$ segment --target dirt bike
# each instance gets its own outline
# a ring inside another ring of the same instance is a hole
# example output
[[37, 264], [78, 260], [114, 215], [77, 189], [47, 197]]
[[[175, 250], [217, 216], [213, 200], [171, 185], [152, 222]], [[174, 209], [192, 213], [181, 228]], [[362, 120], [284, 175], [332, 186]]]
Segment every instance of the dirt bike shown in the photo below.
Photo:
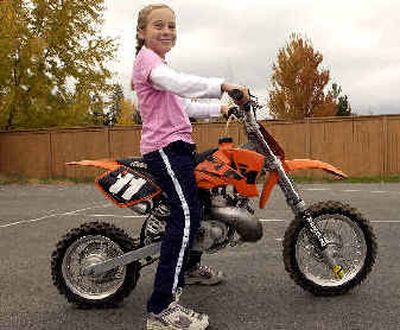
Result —
[[[370, 272], [374, 264], [377, 251], [376, 238], [368, 221], [353, 207], [338, 201], [326, 201], [307, 206], [288, 172], [301, 169], [322, 169], [338, 177], [345, 178], [345, 174], [334, 166], [317, 160], [300, 159], [288, 160], [279, 144], [256, 119], [256, 112], [260, 106], [253, 96], [249, 102], [239, 107], [233, 107], [228, 111], [243, 123], [249, 142], [240, 148], [234, 146], [231, 138], [221, 138], [218, 147], [207, 150], [197, 155], [195, 175], [203, 208], [203, 219], [192, 249], [210, 253], [217, 252], [229, 245], [234, 246], [244, 242], [258, 242], [264, 233], [261, 222], [255, 218], [251, 198], [259, 196], [256, 184], [260, 177], [266, 177], [259, 200], [259, 208], [264, 208], [275, 185], [279, 186], [294, 214], [294, 219], [287, 228], [283, 240], [283, 259], [286, 270], [294, 281], [304, 289], [316, 295], [327, 296], [344, 294], [362, 282]], [[120, 207], [126, 207], [146, 217], [138, 238], [132, 239], [121, 229], [111, 224], [102, 222], [89, 222], [69, 231], [59, 242], [51, 257], [51, 272], [54, 285], [70, 302], [82, 307], [105, 307], [118, 305], [136, 286], [141, 269], [157, 260], [163, 235], [169, 214], [167, 198], [147, 171], [145, 163], [140, 157], [120, 160], [86, 160], [68, 163], [69, 165], [94, 166], [108, 170], [96, 179], [97, 186], [107, 198]], [[238, 89], [228, 94], [238, 102], [244, 95]]]

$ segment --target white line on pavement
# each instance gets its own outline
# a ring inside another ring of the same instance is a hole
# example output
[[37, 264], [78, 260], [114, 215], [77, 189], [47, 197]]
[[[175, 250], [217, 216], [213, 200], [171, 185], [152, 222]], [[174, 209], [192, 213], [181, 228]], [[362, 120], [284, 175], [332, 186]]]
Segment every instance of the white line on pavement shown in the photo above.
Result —
[[110, 217], [127, 218], [142, 218], [147, 217], [144, 215], [134, 215], [126, 216], [128, 215], [123, 216], [114, 214], [91, 214], [87, 216], [90, 217]]
[[[2, 225], [0, 225], [0, 229], [6, 228], [10, 227], [24, 224], [37, 222], [48, 219], [54, 217], [73, 215], [77, 214], [77, 213], [93, 209], [99, 207], [106, 207], [110, 206], [108, 203], [106, 204], [101, 204], [81, 209], [74, 210], [62, 213], [53, 214], [47, 215], [40, 217], [31, 219], [27, 219]], [[107, 217], [130, 218], [142, 218], [145, 216], [137, 215], [129, 215], [131, 216], [126, 215], [104, 214], [90, 214], [89, 217]], [[258, 221], [267, 223], [282, 222], [287, 222], [289, 221], [284, 219], [268, 218], [262, 218]], [[381, 220], [370, 220], [370, 222], [375, 223], [400, 223], [400, 219], [385, 219]]]
[[259, 219], [260, 222], [285, 222], [288, 220], [280, 219]]
[[62, 213], [46, 215], [41, 217], [31, 219], [27, 219], [15, 222], [9, 223], [4, 225], [0, 225], [0, 229], [6, 228], [19, 225], [36, 222], [48, 219], [49, 218], [56, 217], [60, 216], [73, 215], [77, 213], [95, 208], [102, 207], [108, 207], [108, 202], [107, 204], [101, 203], [103, 204], [93, 205], [93, 206], [81, 209], [74, 210]]
[[[400, 219], [384, 219], [380, 220], [370, 220], [370, 222], [375, 223], [400, 223]], [[261, 222], [288, 222], [288, 220], [282, 219], [268, 219], [262, 218], [258, 220]]]
[[331, 189], [329, 188], [306, 188], [302, 190], [309, 191], [327, 191]]
[[378, 223], [400, 223], [400, 220], [372, 220], [369, 222]]

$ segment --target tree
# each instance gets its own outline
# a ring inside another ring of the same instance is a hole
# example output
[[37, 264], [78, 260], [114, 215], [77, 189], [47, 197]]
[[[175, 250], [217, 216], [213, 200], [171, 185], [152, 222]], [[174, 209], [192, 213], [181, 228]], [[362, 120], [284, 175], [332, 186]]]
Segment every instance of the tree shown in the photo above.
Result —
[[110, 126], [114, 126], [118, 121], [121, 115], [121, 105], [123, 98], [124, 100], [124, 95], [122, 87], [120, 84], [114, 84], [109, 108], [106, 116], [105, 125]]
[[0, 2], [0, 17], [2, 24], [0, 24], [0, 108], [0, 118], [1, 126], [10, 126], [18, 116], [18, 112], [24, 105], [21, 96], [25, 91], [24, 78], [24, 70], [20, 69], [26, 66], [27, 56], [24, 54], [31, 49], [29, 42], [31, 38], [28, 28], [28, 14], [22, 0], [16, 0], [14, 1], [4, 1]]
[[18, 127], [33, 127], [66, 126], [103, 123], [99, 119], [106, 105], [106, 100], [112, 89], [112, 85], [108, 81], [112, 73], [106, 68], [105, 63], [114, 56], [116, 48], [113, 40], [103, 37], [99, 29], [102, 23], [103, 6], [104, 0], [61, 0], [57, 1], [45, 0], [4, 0], [0, 2], [2, 23], [1, 27], [0, 52], [0, 126], [10, 129]]
[[288, 43], [278, 51], [277, 62], [273, 64], [272, 85], [272, 89], [269, 94], [269, 107], [271, 115], [275, 118], [280, 119], [301, 119], [308, 117], [333, 116], [336, 112], [336, 107], [332, 93], [324, 93], [330, 78], [329, 71], [325, 69], [320, 69], [319, 67], [323, 60], [323, 56], [318, 51], [314, 51], [311, 41], [304, 40], [300, 35], [292, 34]]
[[121, 99], [120, 110], [120, 115], [117, 122], [117, 125], [126, 126], [137, 124], [140, 124], [141, 122], [140, 116], [136, 108], [133, 103], [129, 99], [123, 98]]
[[333, 96], [336, 101], [336, 116], [348, 116], [352, 115], [352, 111], [349, 100], [347, 95], [339, 95], [342, 93], [342, 89], [337, 83], [333, 83], [332, 86], [332, 90], [331, 92]]

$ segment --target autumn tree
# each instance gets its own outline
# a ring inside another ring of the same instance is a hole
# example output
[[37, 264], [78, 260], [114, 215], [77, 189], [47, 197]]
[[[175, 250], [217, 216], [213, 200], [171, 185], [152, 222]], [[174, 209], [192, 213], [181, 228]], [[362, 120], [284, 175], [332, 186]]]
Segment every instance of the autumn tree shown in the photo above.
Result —
[[101, 29], [104, 0], [61, 0], [57, 1], [45, 0], [4, 0], [0, 2], [2, 24], [0, 28], [0, 126], [9, 129], [20, 127], [40, 127], [81, 125], [102, 123], [102, 114], [108, 97], [113, 86], [107, 82], [112, 73], [104, 65], [114, 56], [116, 48], [114, 41], [101, 35]]
[[124, 96], [121, 100], [120, 109], [120, 115], [117, 122], [117, 125], [126, 126], [138, 124], [140, 124], [140, 115], [138, 119], [138, 112], [136, 108], [130, 99], [126, 99]]
[[269, 94], [269, 107], [271, 115], [277, 119], [301, 119], [308, 117], [335, 116], [336, 112], [336, 107], [333, 95], [329, 92], [325, 92], [330, 76], [328, 70], [320, 68], [323, 58], [322, 54], [314, 50], [311, 41], [305, 40], [299, 35], [293, 34], [286, 46], [279, 50], [277, 58], [277, 62], [273, 64], [272, 85], [272, 89]]

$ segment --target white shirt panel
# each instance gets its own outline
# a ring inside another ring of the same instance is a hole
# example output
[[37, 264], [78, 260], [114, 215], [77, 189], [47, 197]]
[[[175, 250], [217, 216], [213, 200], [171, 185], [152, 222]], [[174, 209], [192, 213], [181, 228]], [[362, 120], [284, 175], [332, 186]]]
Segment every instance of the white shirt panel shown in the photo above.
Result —
[[190, 118], [195, 118], [199, 119], [210, 118], [221, 117], [221, 107], [222, 103], [219, 101], [215, 101], [208, 103], [201, 102], [194, 100], [183, 98], [182, 101], [186, 112]]

